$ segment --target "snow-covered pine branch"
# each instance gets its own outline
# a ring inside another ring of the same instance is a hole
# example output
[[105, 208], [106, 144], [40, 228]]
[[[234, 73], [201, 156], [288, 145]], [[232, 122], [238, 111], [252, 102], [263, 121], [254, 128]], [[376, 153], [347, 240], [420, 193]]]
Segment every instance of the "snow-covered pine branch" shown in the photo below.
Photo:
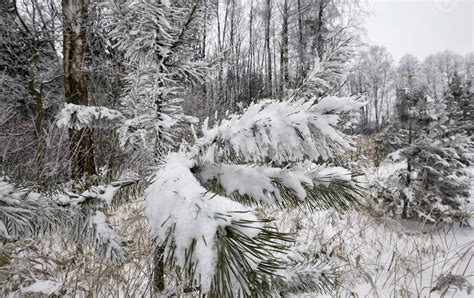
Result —
[[355, 97], [345, 97], [341, 98], [332, 96], [321, 99], [286, 101], [266, 100], [250, 105], [244, 113], [233, 115], [221, 122], [219, 126], [209, 129], [204, 128], [204, 137], [202, 141], [202, 146], [206, 152], [203, 157], [210, 162], [218, 161], [263, 162], [270, 162], [280, 165], [290, 162], [309, 160], [316, 161], [320, 158], [325, 160], [349, 150], [353, 149], [348, 138], [336, 129], [339, 118], [338, 113], [347, 112], [365, 105], [360, 99]]
[[99, 255], [105, 259], [117, 263], [124, 261], [126, 254], [126, 240], [113, 229], [109, 223], [105, 214], [98, 210], [83, 210], [77, 213], [74, 219], [74, 223], [69, 232], [69, 235], [74, 243], [87, 244], [94, 248]]
[[33, 191], [28, 191], [17, 187], [2, 176], [0, 183], [0, 241], [14, 241], [22, 237], [28, 237], [40, 234], [51, 233], [63, 228], [74, 243], [89, 244], [101, 255], [108, 260], [115, 262], [123, 261], [125, 257], [125, 242], [122, 236], [118, 235], [109, 224], [105, 215], [102, 211], [115, 204], [117, 194], [119, 190], [137, 183], [138, 179], [125, 179], [108, 184], [96, 186], [80, 194], [73, 193], [65, 191], [46, 195]]
[[285, 258], [285, 268], [278, 273], [277, 277], [272, 280], [271, 286], [276, 294], [303, 294], [308, 292], [319, 293], [330, 292], [334, 285], [335, 278], [333, 269], [327, 264], [317, 255], [312, 255], [307, 253], [293, 252]]
[[172, 43], [172, 38], [170, 34], [171, 28], [168, 20], [170, 16], [167, 5], [159, 1], [133, 0], [122, 1], [108, 0], [103, 5], [111, 12], [105, 16], [103, 24], [109, 28], [109, 35], [112, 39], [113, 47], [124, 53], [124, 57], [130, 64], [147, 64], [147, 62], [155, 60], [156, 55], [166, 57], [170, 54], [169, 49]]
[[26, 237], [54, 231], [59, 227], [71, 221], [72, 216], [72, 212], [64, 208], [56, 206], [53, 202], [44, 198], [38, 193], [18, 189], [4, 177], [0, 177], [0, 240], [13, 241], [22, 237]]
[[73, 198], [72, 201], [62, 201], [61, 204], [69, 204], [69, 202], [75, 204], [79, 204], [87, 202], [87, 204], [92, 204], [99, 207], [103, 208], [113, 207], [119, 204], [118, 195], [119, 191], [127, 187], [135, 185], [141, 181], [141, 179], [137, 177], [125, 177], [125, 178], [110, 182], [109, 184], [103, 184], [96, 186], [91, 186], [90, 188], [78, 195], [69, 194], [69, 198]]
[[[286, 254], [291, 237], [280, 233], [259, 217], [252, 208], [258, 204], [275, 204], [281, 207], [294, 207], [305, 206], [315, 209], [337, 208], [344, 210], [358, 205], [358, 189], [350, 172], [340, 167], [323, 166], [318, 164], [352, 148], [348, 139], [334, 127], [338, 124], [338, 114], [359, 108], [363, 103], [355, 98], [330, 97], [289, 101], [268, 100], [253, 104], [241, 115], [233, 114], [210, 130], [205, 122], [203, 126], [203, 135], [194, 146], [168, 155], [163, 162], [146, 194], [146, 212], [149, 219], [149, 229], [157, 247], [164, 247], [163, 258], [168, 266], [186, 268], [187, 280], [192, 281], [192, 286], [216, 296], [232, 296], [238, 293], [267, 295], [284, 282], [276, 277], [278, 271], [287, 267], [279, 256]], [[303, 274], [289, 282], [295, 284], [285, 289], [298, 289], [297, 283], [309, 280]], [[269, 279], [272, 286], [263, 286]], [[306, 290], [319, 288], [307, 285]], [[323, 281], [315, 277], [316, 284]]]
[[64, 127], [78, 129], [89, 127], [117, 127], [124, 119], [122, 113], [116, 110], [105, 107], [76, 105], [77, 104], [66, 103], [65, 105], [59, 113], [57, 117], [57, 125], [60, 127]]
[[341, 167], [333, 167], [309, 165], [303, 165], [281, 169], [268, 166], [262, 166], [227, 164], [205, 164], [198, 168], [194, 168], [194, 172], [204, 185], [215, 192], [247, 205], [262, 204], [275, 204], [284, 207], [306, 206], [315, 210], [334, 208], [345, 211], [358, 203], [354, 195], [357, 191], [352, 182], [352, 173]]
[[315, 96], [326, 96], [335, 94], [344, 82], [350, 67], [350, 62], [354, 51], [352, 38], [341, 32], [339, 32], [333, 35], [327, 44], [327, 48], [321, 58], [316, 57], [312, 68], [299, 87], [289, 92], [286, 97], [290, 100], [298, 100], [301, 98], [311, 98]]
[[118, 195], [119, 191], [125, 188], [139, 183], [141, 179], [134, 177], [127, 177], [108, 184], [93, 186], [80, 194], [76, 194], [68, 192], [54, 199], [62, 206], [76, 209], [72, 225], [67, 231], [70, 238], [76, 243], [87, 244], [93, 247], [97, 253], [107, 260], [117, 263], [123, 262], [127, 256], [126, 251], [127, 244], [126, 240], [113, 229], [108, 220], [104, 212], [110, 208], [115, 206], [119, 203]]
[[[170, 154], [166, 159], [164, 166], [157, 172], [152, 183], [145, 193], [146, 201], [146, 213], [149, 220], [150, 233], [157, 246], [165, 246], [163, 258], [169, 266], [182, 268], [190, 279], [205, 292], [212, 292], [216, 294], [230, 294], [228, 287], [240, 283], [238, 287], [250, 294], [257, 289], [258, 284], [263, 281], [264, 271], [258, 268], [262, 263], [271, 259], [273, 250], [284, 250], [284, 245], [274, 242], [272, 249], [269, 245], [272, 241], [288, 241], [288, 237], [276, 232], [271, 233], [256, 216], [251, 209], [232, 200], [209, 191], [204, 188], [191, 171], [195, 163], [191, 155], [183, 152]], [[258, 276], [257, 280], [248, 280], [254, 273]], [[262, 233], [270, 238], [257, 236]], [[249, 245], [245, 245], [242, 241], [246, 241]]]

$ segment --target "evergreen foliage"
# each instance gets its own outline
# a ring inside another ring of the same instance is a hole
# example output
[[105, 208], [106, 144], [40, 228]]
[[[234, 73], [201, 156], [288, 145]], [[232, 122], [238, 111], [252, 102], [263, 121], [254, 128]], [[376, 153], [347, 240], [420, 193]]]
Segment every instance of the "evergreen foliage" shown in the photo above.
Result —
[[[282, 100], [267, 100], [252, 104], [241, 114], [230, 115], [210, 128], [204, 123], [200, 138], [196, 137], [194, 145], [184, 145], [178, 152], [165, 154], [178, 132], [176, 124], [187, 119], [180, 110], [179, 85], [185, 82], [201, 82], [210, 68], [189, 56], [195, 33], [199, 31], [204, 5], [201, 1], [168, 3], [142, 0], [123, 1], [109, 1], [104, 4], [107, 14], [103, 21], [115, 49], [124, 56], [126, 73], [119, 110], [102, 107], [89, 107], [67, 104], [56, 121], [59, 126], [77, 129], [96, 127], [117, 129], [122, 147], [140, 149], [138, 153], [147, 159], [151, 152], [160, 165], [145, 193], [145, 212], [149, 220], [150, 234], [167, 269], [182, 272], [185, 284], [214, 296], [265, 296], [275, 293], [297, 293], [328, 290], [334, 285], [332, 269], [310, 258], [286, 258], [293, 241], [292, 235], [281, 233], [273, 225], [271, 219], [256, 211], [258, 205], [275, 205], [281, 208], [297, 208], [308, 207], [313, 210], [332, 208], [347, 210], [359, 205], [357, 197], [361, 192], [348, 170], [330, 164], [332, 157], [352, 149], [351, 140], [336, 129], [340, 115], [364, 105], [359, 98], [330, 96], [344, 80], [350, 39], [342, 39], [333, 44], [334, 49], [328, 49], [300, 88], [293, 90]], [[126, 258], [126, 241], [111, 228], [104, 212], [114, 205], [114, 196], [120, 189], [136, 182], [125, 180], [106, 185], [89, 187], [87, 191], [77, 194], [70, 192], [48, 196], [51, 208], [70, 215], [70, 219], [53, 226], [66, 228], [73, 242], [92, 245], [108, 260], [119, 262]], [[43, 232], [32, 217], [30, 234]], [[19, 234], [26, 233], [27, 228], [18, 226]], [[6, 222], [14, 222], [3, 210]], [[155, 276], [161, 269], [155, 268]]]
[[[473, 167], [473, 96], [469, 69], [459, 74], [454, 70], [459, 57], [446, 52], [422, 64], [412, 55], [403, 56], [395, 75], [390, 54], [382, 47], [370, 47], [356, 67], [357, 73], [347, 80], [356, 40], [339, 2], [330, 0], [266, 1], [250, 1], [249, 27], [243, 26], [247, 9], [239, 1], [163, 0], [105, 0], [95, 3], [79, 0], [63, 1], [63, 19], [55, 1], [48, 2], [48, 13], [42, 16], [43, 0], [24, 2], [19, 10], [10, 0], [0, 0], [10, 8], [0, 10], [0, 95], [6, 99], [0, 105], [0, 127], [9, 127], [0, 139], [34, 144], [12, 150], [22, 159], [24, 150], [34, 151], [35, 170], [21, 182], [0, 172], [0, 277], [17, 275], [3, 247], [19, 247], [16, 260], [24, 257], [22, 243], [49, 233], [47, 250], [65, 249], [68, 262], [72, 255], [99, 268], [96, 274], [87, 266], [73, 269], [51, 258], [44, 262], [55, 263], [57, 274], [25, 270], [29, 281], [18, 279], [1, 294], [50, 286], [52, 295], [104, 294], [123, 295], [238, 297], [271, 297], [328, 294], [364, 279], [375, 290], [376, 279], [389, 272], [385, 283], [399, 284], [399, 267], [406, 253], [391, 247], [389, 253], [383, 252], [386, 231], [379, 217], [352, 221], [362, 215], [348, 212], [363, 207], [364, 191], [354, 169], [366, 171], [368, 181], [382, 162], [393, 166], [380, 185], [375, 185], [375, 199], [384, 209], [383, 215], [440, 223], [456, 220], [466, 223], [470, 182], [466, 169]], [[361, 158], [348, 162], [348, 152], [354, 150], [354, 138], [345, 134], [357, 124], [356, 111], [362, 113], [362, 126], [375, 124], [376, 134], [367, 138], [376, 142], [374, 167], [365, 168]], [[52, 184], [42, 160], [46, 145], [58, 143], [56, 174], [60, 178]], [[202, 117], [202, 121], [186, 115], [182, 105], [186, 99], [197, 116], [216, 114], [213, 119]], [[398, 232], [389, 234], [390, 246], [413, 240]], [[405, 247], [420, 249], [421, 272], [426, 271], [424, 251], [437, 249], [416, 244]], [[64, 57], [59, 56], [56, 28], [64, 29]], [[67, 102], [59, 113], [49, 107], [55, 97]], [[9, 159], [8, 150], [0, 159], [2, 170], [19, 161]], [[61, 58], [64, 65], [64, 94], [57, 79]], [[86, 160], [92, 171], [75, 172], [77, 161]], [[253, 30], [264, 22], [264, 42]], [[365, 259], [376, 254], [377, 261], [370, 267]], [[467, 279], [457, 275], [459, 285], [467, 287]], [[276, 28], [282, 19], [281, 43]], [[380, 265], [393, 252], [389, 266]], [[432, 291], [450, 288], [443, 282]], [[364, 247], [380, 245], [372, 254]], [[196, 99], [200, 94], [204, 98], [205, 108]], [[445, 59], [445, 65], [436, 65], [435, 60]], [[95, 280], [105, 271], [111, 276]], [[50, 137], [48, 129], [57, 132], [56, 137]], [[369, 96], [368, 106], [361, 94]], [[441, 89], [435, 81], [442, 77]], [[72, 168], [72, 181], [66, 181]], [[72, 279], [76, 288], [68, 289]], [[9, 120], [22, 115], [15, 123]], [[82, 101], [70, 100], [78, 95]]]
[[[150, 222], [150, 230], [157, 247], [163, 247], [163, 258], [167, 267], [183, 269], [191, 288], [198, 288], [212, 296], [267, 296], [277, 292], [296, 293], [329, 289], [332, 282], [326, 282], [331, 275], [316, 265], [310, 279], [304, 272], [311, 263], [306, 262], [290, 265], [281, 261], [288, 252], [292, 240], [291, 235], [281, 234], [271, 226], [271, 221], [262, 214], [256, 213], [254, 208], [259, 205], [276, 205], [281, 208], [308, 207], [316, 210], [331, 208], [346, 210], [358, 205], [358, 189], [350, 172], [340, 167], [331, 166], [328, 162], [332, 157], [352, 148], [348, 138], [334, 128], [338, 123], [338, 114], [359, 108], [363, 103], [356, 97], [340, 98], [331, 96], [306, 98], [307, 89], [282, 100], [267, 100], [252, 104], [241, 114], [230, 115], [210, 129], [205, 121], [202, 130], [202, 137], [196, 140], [195, 145], [182, 147], [179, 153], [171, 153], [164, 160], [146, 193], [146, 212]], [[315, 81], [324, 81], [324, 76], [317, 77], [319, 73], [326, 74], [331, 70], [313, 73]], [[293, 270], [292, 277], [285, 278], [280, 274], [286, 270]]]
[[465, 97], [472, 97], [468, 83], [464, 86], [460, 77], [454, 74], [448, 93], [442, 101], [436, 101], [426, 94], [428, 90], [422, 86], [414, 89], [404, 89], [398, 91], [397, 110], [399, 123], [386, 129], [391, 129], [394, 138], [379, 137], [379, 148], [385, 154], [396, 151], [395, 161], [405, 158], [407, 164], [406, 168], [396, 173], [391, 179], [395, 181], [396, 195], [385, 199], [387, 207], [391, 206], [394, 200], [398, 202], [403, 217], [420, 219], [435, 222], [446, 219], [456, 219], [464, 221], [469, 215], [465, 207], [468, 202], [469, 192], [469, 180], [464, 169], [472, 163], [472, 139], [469, 135], [469, 130], [472, 126], [472, 120], [465, 120], [465, 115], [469, 115], [469, 100]]

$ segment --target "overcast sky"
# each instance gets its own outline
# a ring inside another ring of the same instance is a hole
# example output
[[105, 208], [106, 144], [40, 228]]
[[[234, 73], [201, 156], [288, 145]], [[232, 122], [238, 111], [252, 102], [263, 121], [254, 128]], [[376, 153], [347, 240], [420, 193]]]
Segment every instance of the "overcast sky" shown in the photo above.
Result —
[[367, 19], [367, 35], [369, 43], [385, 46], [392, 54], [396, 62], [406, 53], [410, 53], [422, 59], [428, 55], [447, 49], [463, 54], [474, 51], [474, 25], [473, 21], [474, 9], [474, 0], [367, 0], [372, 13]]

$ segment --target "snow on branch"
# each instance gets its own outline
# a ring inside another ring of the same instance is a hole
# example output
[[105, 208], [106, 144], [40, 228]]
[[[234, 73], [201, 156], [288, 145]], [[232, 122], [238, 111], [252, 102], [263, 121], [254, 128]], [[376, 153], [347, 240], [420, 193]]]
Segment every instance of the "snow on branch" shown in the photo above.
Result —
[[126, 249], [127, 243], [125, 238], [120, 235], [113, 229], [108, 220], [106, 215], [102, 211], [91, 209], [81, 208], [83, 209], [78, 209], [72, 221], [72, 226], [67, 230], [69, 238], [75, 243], [90, 245], [99, 255], [105, 259], [114, 263], [120, 263], [124, 261], [126, 256]]
[[291, 293], [292, 295], [312, 292], [321, 294], [324, 293], [331, 293], [331, 292], [335, 286], [336, 279], [336, 275], [333, 269], [316, 255], [312, 255], [305, 253], [299, 253], [295, 252], [290, 255], [292, 256], [287, 256], [285, 262], [285, 269], [279, 271], [277, 277], [272, 280], [271, 285], [275, 292], [287, 294]]
[[97, 126], [101, 127], [108, 126], [113, 127], [118, 125], [124, 120], [124, 116], [118, 111], [104, 107], [76, 105], [67, 102], [57, 117], [57, 125], [60, 127], [64, 127], [78, 129]]
[[114, 231], [108, 222], [105, 214], [97, 209], [110, 206], [114, 203], [116, 194], [122, 188], [137, 183], [137, 179], [125, 179], [105, 185], [95, 186], [79, 195], [68, 192], [53, 194], [48, 196], [35, 192], [20, 189], [1, 176], [0, 181], [0, 240], [13, 241], [17, 240], [21, 237], [29, 237], [45, 233], [50, 233], [63, 227], [76, 243], [89, 243], [106, 259], [116, 262], [122, 261], [125, 256], [125, 240]]
[[117, 199], [117, 195], [120, 190], [124, 188], [138, 183], [141, 179], [132, 177], [133, 178], [127, 178], [112, 182], [108, 184], [104, 184], [96, 186], [93, 186], [89, 189], [85, 191], [78, 196], [76, 196], [76, 202], [78, 201], [77, 198], [82, 198], [78, 200], [84, 202], [86, 201], [97, 200], [97, 204], [109, 207], [115, 205]]
[[120, 235], [115, 232], [110, 225], [105, 214], [100, 211], [95, 211], [95, 214], [94, 214], [88, 218], [88, 224], [92, 230], [93, 236], [89, 238], [94, 246], [105, 259], [111, 260], [117, 262], [122, 261], [125, 257], [125, 239]]
[[305, 199], [307, 194], [302, 184], [313, 185], [311, 178], [304, 171], [275, 168], [264, 166], [258, 166], [254, 167], [245, 165], [213, 164], [209, 164], [202, 167], [198, 172], [201, 179], [205, 184], [212, 181], [221, 185], [226, 195], [229, 196], [236, 192], [241, 195], [245, 195], [251, 197], [255, 202], [272, 203], [285, 201], [282, 195], [275, 183], [292, 189], [296, 197], [301, 200]]
[[347, 196], [352, 191], [357, 191], [357, 186], [353, 184], [351, 173], [344, 168], [338, 167], [314, 166], [311, 170], [304, 166], [281, 169], [267, 166], [256, 166], [229, 164], [206, 164], [195, 168], [196, 175], [208, 188], [222, 195], [226, 195], [235, 200], [250, 205], [258, 203], [297, 206], [305, 205], [315, 209], [324, 209], [330, 207], [342, 209], [347, 209], [355, 199], [352, 195]]
[[314, 99], [309, 101], [299, 100], [291, 102], [287, 101], [264, 100], [253, 104], [241, 115], [233, 115], [221, 122], [219, 126], [208, 130], [204, 129], [204, 137], [201, 144], [207, 151], [206, 157], [211, 162], [220, 159], [228, 159], [249, 162], [271, 161], [277, 164], [283, 164], [287, 162], [302, 161], [308, 159], [317, 161], [319, 157], [325, 160], [353, 148], [347, 138], [334, 127], [338, 124], [339, 118], [337, 114], [361, 107], [364, 103], [354, 97], [326, 97], [318, 102]]
[[55, 206], [51, 201], [44, 198], [38, 193], [20, 190], [12, 184], [4, 177], [0, 177], [0, 239], [12, 241], [16, 240], [20, 237], [26, 237], [36, 235], [42, 233], [54, 231], [57, 227], [62, 226], [71, 219], [72, 213], [68, 209]]
[[[218, 241], [217, 237], [218, 231], [229, 227], [240, 232], [249, 239], [253, 238], [263, 230], [260, 222], [250, 209], [234, 201], [206, 190], [191, 172], [194, 162], [189, 155], [182, 153], [169, 154], [162, 169], [157, 172], [154, 181], [145, 192], [146, 202], [146, 207], [145, 211], [149, 220], [150, 234], [158, 246], [165, 245], [165, 260], [170, 260], [181, 268], [192, 268], [189, 273], [196, 277], [200, 276], [201, 289], [206, 292], [210, 289], [218, 260], [218, 254], [217, 249]], [[257, 262], [260, 260], [253, 260], [249, 258], [248, 262]]]

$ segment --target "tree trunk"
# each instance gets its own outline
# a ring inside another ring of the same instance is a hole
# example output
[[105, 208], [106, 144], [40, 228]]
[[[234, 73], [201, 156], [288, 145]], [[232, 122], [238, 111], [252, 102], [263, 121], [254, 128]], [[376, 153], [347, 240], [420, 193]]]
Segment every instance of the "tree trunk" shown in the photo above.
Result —
[[321, 59], [324, 51], [323, 29], [324, 22], [323, 20], [324, 16], [325, 2], [327, 0], [320, 0], [319, 10], [318, 15], [318, 26], [317, 45], [317, 53], [319, 58]]
[[253, 88], [256, 84], [252, 82], [253, 78], [254, 60], [254, 54], [253, 33], [253, 20], [254, 16], [253, 11], [253, 0], [251, 0], [250, 5], [249, 29], [249, 53], [248, 74], [248, 79], [247, 77], [248, 83], [248, 95], [249, 101], [246, 103], [249, 104], [253, 97]]
[[288, 56], [288, 23], [289, 13], [288, 0], [284, 0], [283, 7], [283, 16], [282, 31], [281, 36], [282, 34], [282, 39], [280, 55], [280, 66], [281, 82], [280, 86], [281, 94], [283, 94], [283, 92], [287, 87], [289, 80], [289, 74], [288, 63], [289, 65]]
[[230, 10], [230, 30], [229, 39], [231, 55], [231, 59], [227, 77], [228, 82], [229, 100], [230, 110], [233, 111], [236, 105], [236, 96], [237, 94], [236, 89], [238, 76], [237, 75], [236, 66], [237, 60], [236, 56], [235, 37], [235, 0], [230, 0], [231, 5]]
[[305, 45], [303, 37], [303, 16], [301, 4], [301, 0], [298, 0], [297, 4], [298, 14], [298, 40], [299, 38], [298, 46], [300, 65], [299, 75], [303, 78], [306, 76], [305, 55]]
[[[412, 181], [411, 177], [412, 167], [412, 160], [411, 156], [408, 156], [407, 161], [407, 170], [406, 183], [406, 187], [410, 186]], [[402, 197], [403, 201], [402, 218], [406, 219], [407, 217], [408, 219], [408, 203], [409, 205], [408, 199], [404, 193], [402, 193], [403, 195]], [[409, 120], [409, 136], [408, 134], [409, 139], [408, 140], [409, 146], [411, 146], [413, 137], [412, 135], [413, 133], [412, 120]]]
[[155, 294], [162, 292], [165, 288], [164, 273], [164, 243], [163, 245], [156, 248], [155, 247], [154, 256], [154, 262], [153, 275], [152, 292]]
[[270, 32], [271, 10], [271, 0], [267, 0], [266, 3], [266, 9], [265, 30], [265, 45], [267, 60], [267, 96], [273, 97], [272, 78], [272, 56], [270, 48]]
[[380, 115], [379, 106], [379, 96], [378, 87], [378, 83], [377, 81], [373, 83], [375, 87], [374, 90], [374, 102], [375, 120], [375, 131], [378, 132], [379, 130], [379, 119]]
[[36, 76], [37, 66], [39, 61], [38, 46], [36, 36], [31, 36], [31, 58], [29, 72], [28, 89], [30, 94], [35, 100], [36, 105], [35, 108], [36, 115], [34, 127], [35, 131], [35, 161], [37, 168], [37, 174], [39, 174], [41, 170], [40, 159], [41, 161], [41, 139], [42, 137], [41, 132], [44, 115], [42, 84], [39, 90], [36, 87]]
[[[87, 77], [84, 60], [86, 47], [86, 23], [88, 4], [88, 0], [62, 0], [62, 11], [64, 20], [63, 43], [64, 90], [66, 103], [88, 106]], [[92, 175], [96, 173], [94, 160], [92, 134], [92, 130], [89, 128], [78, 129], [80, 130], [69, 128], [69, 145], [71, 165], [71, 172], [73, 180], [88, 175]]]

